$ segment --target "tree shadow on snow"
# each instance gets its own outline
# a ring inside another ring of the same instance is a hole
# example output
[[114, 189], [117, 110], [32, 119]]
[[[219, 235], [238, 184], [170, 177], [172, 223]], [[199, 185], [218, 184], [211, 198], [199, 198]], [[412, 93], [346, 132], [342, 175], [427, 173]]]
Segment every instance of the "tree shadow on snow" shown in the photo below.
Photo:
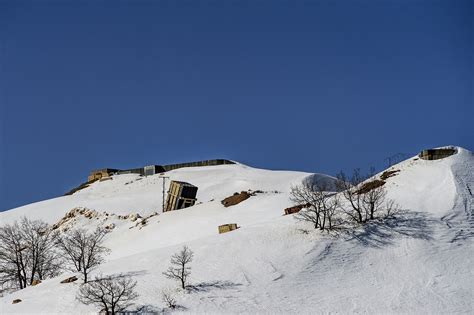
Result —
[[138, 271], [134, 271], [119, 273], [110, 275], [111, 278], [114, 279], [118, 279], [126, 277], [133, 277], [140, 276], [148, 274], [148, 271], [146, 270], [136, 270]]
[[426, 214], [418, 212], [404, 211], [398, 214], [397, 216], [367, 223], [360, 228], [352, 231], [346, 231], [348, 234], [348, 240], [354, 240], [365, 246], [369, 247], [380, 248], [385, 246], [392, 245], [397, 237], [401, 236], [424, 240], [432, 240], [433, 231], [434, 225], [438, 224], [439, 221], [428, 217]]
[[186, 311], [189, 309], [185, 307], [180, 305], [176, 305], [175, 308], [160, 308], [156, 306], [149, 304], [145, 304], [147, 305], [138, 305], [135, 309], [131, 310], [123, 311], [116, 314], [125, 315], [146, 315], [171, 314], [176, 311]]
[[187, 286], [187, 290], [192, 293], [204, 292], [208, 292], [214, 289], [229, 289], [237, 287], [242, 285], [243, 284], [236, 283], [229, 281], [213, 281], [209, 282], [203, 282], [195, 285], [191, 285]]

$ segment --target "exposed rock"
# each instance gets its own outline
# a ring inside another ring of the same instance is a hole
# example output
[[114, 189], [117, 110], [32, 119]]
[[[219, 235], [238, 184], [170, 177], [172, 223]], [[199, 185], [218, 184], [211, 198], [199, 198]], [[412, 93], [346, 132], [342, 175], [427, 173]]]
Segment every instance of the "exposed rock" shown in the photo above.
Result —
[[65, 231], [68, 227], [70, 225], [75, 221], [77, 217], [82, 216], [89, 219], [96, 218], [98, 218], [99, 214], [98, 212], [94, 210], [81, 207], [76, 207], [67, 212], [62, 219], [61, 219], [56, 223], [52, 225], [52, 229], [54, 230], [59, 229]]
[[374, 180], [364, 183], [361, 187], [357, 192], [359, 194], [363, 194], [367, 193], [372, 190], [379, 187], [384, 185], [385, 183], [385, 181], [376, 179], [377, 180]]
[[306, 208], [310, 206], [310, 204], [301, 204], [303, 205], [298, 205], [284, 209], [284, 214], [287, 215], [297, 213], [300, 211], [302, 210], [300, 209]]
[[16, 304], [22, 302], [22, 300], [20, 299], [14, 299], [12, 302], [12, 304]]
[[129, 219], [133, 222], [142, 217], [137, 213], [136, 213], [134, 214], [129, 215]]
[[33, 286], [37, 285], [41, 283], [41, 280], [35, 279], [34, 279], [31, 284]]
[[67, 278], [61, 281], [60, 283], [70, 283], [78, 280], [79, 279], [75, 276], [74, 276]]
[[238, 204], [252, 196], [252, 194], [246, 191], [243, 191], [240, 193], [235, 192], [233, 196], [228, 197], [221, 201], [225, 208], [226, 207], [232, 206]]
[[398, 175], [397, 173], [401, 171], [399, 170], [386, 170], [388, 171], [384, 171], [381, 176], [380, 175], [381, 180], [386, 180], [388, 178]]
[[113, 223], [111, 223], [109, 224], [104, 227], [106, 229], [104, 230], [108, 230], [110, 231], [114, 229], [115, 228], [115, 224]]

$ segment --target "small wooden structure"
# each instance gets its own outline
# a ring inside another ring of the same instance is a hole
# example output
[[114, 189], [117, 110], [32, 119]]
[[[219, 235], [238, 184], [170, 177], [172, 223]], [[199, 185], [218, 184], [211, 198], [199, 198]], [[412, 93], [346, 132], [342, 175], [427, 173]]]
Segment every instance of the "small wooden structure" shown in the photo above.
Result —
[[196, 195], [199, 188], [189, 183], [178, 181], [171, 181], [167, 196], [167, 198], [163, 212], [181, 209], [189, 207], [194, 205], [196, 201]]
[[117, 169], [103, 168], [105, 169], [100, 169], [91, 171], [88, 177], [88, 182], [93, 182], [91, 181], [99, 180], [103, 178], [108, 177], [113, 174], [119, 172], [119, 170]]
[[236, 223], [232, 223], [228, 224], [220, 225], [218, 228], [219, 234], [220, 234], [232, 231], [237, 229], [238, 227]]
[[456, 153], [456, 149], [452, 148], [440, 148], [436, 149], [430, 149], [421, 151], [418, 156], [422, 159], [427, 160], [435, 160], [445, 158], [452, 155]]
[[303, 208], [307, 208], [310, 207], [310, 204], [301, 204], [303, 205], [298, 205], [284, 209], [284, 215], [288, 215], [292, 214], [297, 213], [303, 209]]

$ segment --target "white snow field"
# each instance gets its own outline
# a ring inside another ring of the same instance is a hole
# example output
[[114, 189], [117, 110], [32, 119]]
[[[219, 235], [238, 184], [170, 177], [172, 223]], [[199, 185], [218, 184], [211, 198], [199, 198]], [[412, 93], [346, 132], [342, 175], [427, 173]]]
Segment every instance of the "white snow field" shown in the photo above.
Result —
[[[426, 161], [413, 157], [392, 167], [400, 173], [387, 179], [386, 187], [389, 195], [405, 210], [399, 216], [384, 223], [370, 223], [350, 233], [343, 233], [337, 237], [316, 231], [294, 219], [293, 215], [282, 216], [284, 208], [292, 205], [289, 199], [290, 186], [301, 182], [311, 174], [299, 172], [271, 171], [252, 168], [241, 164], [180, 169], [166, 173], [174, 180], [186, 181], [198, 186], [198, 205], [182, 210], [161, 214], [162, 182], [157, 175], [142, 178], [135, 175], [119, 175], [108, 181], [99, 182], [73, 195], [48, 200], [0, 213], [0, 224], [10, 223], [25, 215], [32, 219], [40, 218], [53, 225], [74, 207], [86, 207], [97, 212], [90, 219], [79, 216], [63, 225], [93, 227], [115, 224], [115, 228], [107, 235], [106, 244], [111, 250], [106, 262], [94, 272], [104, 274], [127, 273], [138, 281], [137, 290], [140, 296], [135, 305], [151, 312], [169, 312], [159, 296], [162, 289], [177, 286], [161, 274], [168, 268], [170, 256], [186, 244], [194, 251], [190, 292], [178, 294], [178, 302], [182, 307], [175, 313], [214, 314], [242, 313], [279, 314], [351, 313], [474, 314], [474, 155], [466, 149], [457, 148], [457, 154], [440, 160]], [[0, 314], [97, 314], [97, 307], [80, 304], [75, 298], [80, 282], [60, 284], [61, 280], [73, 274], [66, 272], [60, 276], [0, 298]], [[237, 205], [224, 208], [219, 201], [235, 192], [249, 189], [264, 191]], [[241, 228], [225, 234], [218, 234], [217, 225], [236, 222]], [[143, 218], [155, 212], [160, 213], [149, 218], [143, 227], [140, 220], [122, 219], [117, 216], [139, 213]], [[21, 299], [22, 303], [12, 304], [13, 299]], [[317, 178], [332, 178], [317, 174]]]

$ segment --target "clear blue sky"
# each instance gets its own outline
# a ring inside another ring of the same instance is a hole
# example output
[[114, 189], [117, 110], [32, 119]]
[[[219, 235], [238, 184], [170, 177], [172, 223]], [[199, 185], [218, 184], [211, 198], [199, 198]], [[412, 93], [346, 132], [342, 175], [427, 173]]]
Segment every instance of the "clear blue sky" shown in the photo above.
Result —
[[358, 166], [383, 168], [386, 157], [396, 153], [416, 154], [420, 149], [453, 143], [474, 150], [473, 59], [473, 1], [370, 0], [256, 1], [4, 1], [0, 3], [0, 142], [0, 210], [60, 195], [86, 179], [89, 169], [104, 167], [125, 168], [212, 158], [230, 158], [256, 167], [299, 170], [332, 174]]

